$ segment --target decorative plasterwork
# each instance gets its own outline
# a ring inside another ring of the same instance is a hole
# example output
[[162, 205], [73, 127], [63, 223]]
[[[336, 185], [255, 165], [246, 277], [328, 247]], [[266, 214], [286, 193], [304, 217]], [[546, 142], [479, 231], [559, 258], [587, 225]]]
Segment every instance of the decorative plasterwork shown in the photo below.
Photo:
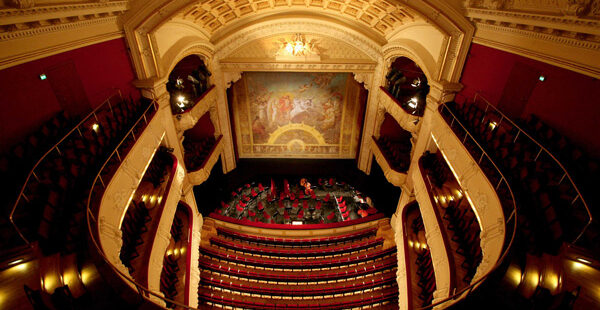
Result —
[[[60, 31], [65, 29], [58, 27], [62, 25], [98, 19], [102, 19], [122, 15], [127, 9], [127, 1], [109, 1], [111, 2], [55, 5], [34, 7], [25, 9], [4, 9], [0, 10], [0, 25], [3, 35], [0, 39], [9, 39], [22, 38], [24, 35], [8, 35], [11, 33], [31, 29], [37, 29], [29, 34], [37, 34], [41, 32]], [[40, 30], [40, 28], [50, 28], [46, 30]]]
[[[281, 34], [270, 37], [261, 38], [238, 48], [229, 55], [222, 61], [241, 60], [251, 60], [262, 61], [264, 60], [271, 61], [275, 60], [278, 52], [281, 52], [283, 42], [287, 42], [295, 34], [292, 33], [288, 34]], [[304, 35], [306, 41], [313, 43], [313, 51], [319, 55], [321, 61], [330, 62], [334, 60], [359, 60], [373, 62], [367, 55], [356, 48], [336, 38], [326, 37], [316, 34], [310, 35]], [[291, 61], [299, 62], [291, 57]], [[316, 61], [308, 60], [314, 62]]]
[[189, 182], [194, 185], [198, 185], [202, 183], [207, 180], [211, 172], [213, 167], [218, 160], [223, 150], [223, 138], [218, 143], [214, 150], [207, 161], [204, 167], [198, 170], [188, 172]]
[[200, 118], [207, 112], [212, 108], [216, 107], [217, 101], [217, 92], [214, 87], [199, 101], [195, 104], [193, 108], [185, 113], [179, 114], [173, 116], [175, 125], [177, 131], [179, 136], [182, 136], [184, 131], [194, 127]]
[[329, 38], [335, 40], [342, 41], [367, 55], [371, 61], [378, 61], [381, 57], [379, 44], [360, 33], [330, 22], [313, 19], [300, 18], [261, 22], [261, 23], [249, 26], [220, 41], [215, 43], [215, 48], [216, 52], [214, 57], [219, 60], [227, 58], [235, 51], [253, 41], [282, 34], [286, 34], [298, 32], [308, 35], [313, 35], [317, 34], [322, 37]]
[[34, 6], [34, 0], [11, 0], [7, 3], [11, 6], [20, 9], [25, 9], [30, 8]]
[[371, 91], [372, 84], [373, 78], [373, 73], [359, 72], [354, 72], [353, 75], [355, 80], [359, 83], [363, 83], [364, 87], [368, 90]]
[[[255, 63], [254, 62], [234, 63], [227, 63], [221, 62], [221, 68], [225, 73], [230, 72], [257, 71], [290, 71], [297, 72], [301, 71], [314, 72], [372, 72], [376, 69], [376, 64], [352, 63], [291, 63], [287, 62], [283, 63], [279, 62]], [[226, 82], [232, 81], [232, 79], [226, 77]]]
[[398, 187], [402, 187], [406, 182], [407, 174], [396, 171], [389, 165], [385, 157], [379, 148], [374, 139], [371, 139], [371, 143], [370, 146], [377, 162], [383, 171], [386, 178], [391, 184]]
[[477, 163], [470, 154], [443, 118], [438, 112], [433, 115], [431, 123], [431, 136], [453, 172], [471, 205], [476, 216], [481, 229], [480, 238], [480, 245], [482, 249], [482, 260], [473, 279], [474, 282], [492, 269], [500, 257], [505, 237], [504, 212], [494, 186], [490, 182]]
[[470, 1], [466, 16], [477, 26], [474, 41], [481, 44], [539, 60], [595, 77], [600, 77], [600, 1], [596, 0], [573, 1], [569, 0], [554, 1], [546, 0], [544, 1], [535, 1], [535, 5], [530, 1], [507, 1], [502, 10], [488, 9], [478, 1]]
[[164, 262], [165, 254], [170, 243], [171, 235], [171, 229], [178, 203], [181, 197], [181, 192], [183, 181], [186, 175], [185, 170], [181, 164], [177, 161], [175, 173], [170, 177], [172, 178], [171, 185], [166, 191], [166, 200], [163, 207], [162, 212], [158, 217], [154, 219], [157, 223], [156, 235], [154, 239], [148, 259], [147, 272], [147, 288], [154, 292], [160, 292], [160, 280]]
[[436, 283], [436, 290], [433, 295], [434, 297], [434, 303], [449, 296], [451, 283], [450, 275], [451, 273], [450, 269], [454, 266], [450, 266], [448, 249], [443, 239], [439, 221], [437, 219], [423, 176], [420, 172], [420, 169], [413, 169], [411, 173], [411, 178], [413, 182], [416, 199], [419, 203], [419, 207], [424, 225], [427, 244], [430, 250], [432, 262]]
[[384, 36], [400, 25], [414, 20], [414, 15], [407, 10], [405, 6], [396, 4], [392, 1], [385, 0], [379, 1], [355, 0], [351, 1], [341, 0], [331, 0], [327, 1], [317, 0], [247, 0], [243, 1], [229, 0], [210, 0], [208, 1], [201, 1], [180, 13], [178, 17], [192, 21], [201, 25], [213, 34], [221, 29], [242, 19], [261, 14], [275, 14], [284, 10], [303, 11], [310, 12], [314, 11], [322, 14], [339, 15], [370, 28]]
[[[104, 254], [112, 265], [119, 269], [123, 274], [129, 274], [128, 270], [122, 263], [119, 256], [122, 245], [122, 232], [120, 228], [122, 219], [126, 212], [130, 200], [138, 186], [153, 155], [163, 139], [165, 135], [165, 130], [163, 125], [166, 115], [163, 111], [159, 111], [150, 121], [147, 127], [137, 139], [135, 143], [108, 184], [101, 199], [98, 214], [98, 224], [99, 244]], [[135, 289], [131, 282], [125, 281], [128, 285]]]
[[[417, 137], [421, 126], [420, 117], [413, 115], [408, 113], [403, 109], [391, 98], [380, 88], [377, 90], [380, 92], [379, 99], [379, 107], [383, 110], [379, 113], [389, 113], [403, 129], [409, 131], [413, 137]], [[381, 121], [383, 121], [383, 117], [381, 117]]]
[[123, 34], [118, 24], [118, 17], [127, 10], [127, 1], [113, 1], [104, 3], [89, 3], [40, 6], [26, 9], [0, 9], [0, 68], [5, 68], [29, 61], [45, 57], [69, 50], [121, 37]]
[[[231, 85], [240, 79], [241, 79], [241, 74], [242, 74], [241, 70], [233, 69], [233, 71], [227, 71], [223, 72], [223, 80], [226, 87], [227, 88], [231, 87]], [[248, 71], [250, 70], [246, 70], [244, 71]], [[231, 68], [228, 69], [231, 70]]]

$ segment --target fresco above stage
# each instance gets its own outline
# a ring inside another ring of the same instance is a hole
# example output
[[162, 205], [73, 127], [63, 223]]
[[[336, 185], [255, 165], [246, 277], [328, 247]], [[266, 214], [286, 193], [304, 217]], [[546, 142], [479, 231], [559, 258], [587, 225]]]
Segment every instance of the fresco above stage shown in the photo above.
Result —
[[239, 81], [234, 84], [231, 99], [233, 110], [239, 156], [243, 158], [270, 157], [321, 158], [355, 158], [359, 142], [363, 110], [366, 94], [363, 88], [347, 73], [246, 72]]

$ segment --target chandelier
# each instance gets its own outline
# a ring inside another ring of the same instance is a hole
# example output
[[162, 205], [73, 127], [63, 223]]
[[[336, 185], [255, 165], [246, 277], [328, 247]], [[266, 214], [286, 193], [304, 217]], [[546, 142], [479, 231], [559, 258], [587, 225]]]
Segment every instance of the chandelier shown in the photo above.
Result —
[[276, 60], [299, 60], [300, 57], [302, 60], [315, 61], [321, 60], [317, 52], [313, 41], [307, 41], [304, 35], [300, 33], [296, 33], [290, 40], [282, 40], [280, 48], [276, 55]]
[[299, 33], [297, 33], [294, 38], [291, 42], [289, 41], [284, 43], [284, 47], [285, 51], [291, 55], [296, 56], [306, 56], [311, 52], [312, 48], [312, 44], [306, 42], [304, 36]]

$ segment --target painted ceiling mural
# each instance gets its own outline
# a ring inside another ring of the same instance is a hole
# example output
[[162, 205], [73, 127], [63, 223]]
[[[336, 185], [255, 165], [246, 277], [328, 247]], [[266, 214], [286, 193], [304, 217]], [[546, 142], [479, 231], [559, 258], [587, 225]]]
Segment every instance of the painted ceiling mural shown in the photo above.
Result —
[[361, 102], [364, 102], [365, 92], [349, 73], [304, 73], [282, 72], [246, 72], [239, 81], [234, 84], [232, 94], [232, 102], [238, 150], [240, 158], [276, 158], [280, 157], [303, 158], [355, 158], [359, 141], [363, 110]]

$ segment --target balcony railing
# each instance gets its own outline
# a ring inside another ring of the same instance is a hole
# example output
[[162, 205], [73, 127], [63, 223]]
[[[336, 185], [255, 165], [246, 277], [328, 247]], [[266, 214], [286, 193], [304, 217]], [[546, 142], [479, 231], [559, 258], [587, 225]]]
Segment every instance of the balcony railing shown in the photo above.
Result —
[[195, 309], [171, 299], [165, 298], [162, 293], [149, 290], [146, 286], [139, 283], [130, 275], [125, 273], [115, 266], [103, 251], [99, 241], [99, 224], [95, 215], [98, 203], [107, 185], [106, 181], [101, 175], [113, 175], [113, 171], [104, 171], [109, 169], [109, 163], [116, 160], [120, 164], [124, 159], [124, 155], [119, 153], [119, 148], [131, 139], [136, 140], [134, 132], [138, 126], [145, 126], [148, 122], [147, 114], [158, 110], [157, 103], [154, 101], [132, 127], [104, 162], [92, 183], [88, 196], [86, 207], [86, 211], [87, 227], [91, 242], [96, 253], [112, 271], [127, 283], [130, 287], [134, 288], [143, 300], [154, 303], [157, 300], [161, 300], [166, 304], [170, 304], [180, 309]]
[[25, 192], [33, 177], [39, 182], [39, 178], [36, 171], [45, 160], [52, 152], [57, 152], [60, 156], [61, 152], [60, 149], [64, 142], [73, 135], [78, 135], [82, 138], [84, 130], [83, 126], [93, 118], [98, 123], [98, 118], [97, 114], [102, 110], [108, 108], [112, 114], [113, 108], [113, 101], [122, 101], [123, 97], [119, 89], [115, 94], [112, 95], [97, 107], [79, 122], [58, 141], [43, 154], [30, 170], [23, 184], [9, 215], [9, 220], [16, 231], [25, 244], [31, 247], [31, 242], [25, 235], [14, 220], [15, 213], [19, 212], [19, 207], [23, 201], [30, 201]]
[[[535, 163], [543, 153], [550, 158], [561, 171], [562, 175], [560, 178], [559, 185], [566, 181], [576, 194], [574, 198], [571, 200], [570, 204], [573, 209], [583, 207], [588, 217], [587, 223], [584, 226], [574, 239], [570, 241], [573, 244], [577, 244], [588, 228], [592, 223], [593, 219], [591, 211], [580, 190], [567, 170], [561, 162], [546, 148], [539, 142], [503, 113], [499, 109], [478, 93], [477, 93], [473, 99], [474, 103], [479, 102], [476, 100], [480, 99], [485, 103], [484, 116], [481, 122], [484, 123], [489, 113], [494, 113], [500, 119], [496, 120], [487, 119], [490, 121], [497, 121], [496, 127], [500, 127], [503, 122], [508, 122], [512, 126], [512, 130], [517, 130], [513, 141], [516, 141], [520, 137], [525, 137], [529, 142], [533, 142], [538, 148], [534, 161]], [[580, 201], [580, 206], [576, 205], [578, 201]]]
[[493, 159], [476, 140], [472, 135], [445, 104], [440, 105], [440, 115], [443, 112], [447, 113], [451, 119], [447, 124], [452, 128], [459, 127], [465, 136], [457, 136], [465, 146], [467, 142], [478, 151], [479, 158], [475, 159], [480, 167], [484, 166], [489, 168], [486, 175], [493, 185], [501, 201], [504, 217], [504, 224], [506, 228], [506, 232], [500, 256], [492, 268], [479, 278], [475, 278], [467, 287], [455, 291], [448, 297], [435, 302], [430, 305], [418, 309], [423, 309], [444, 308], [450, 306], [461, 299], [471, 294], [476, 288], [490, 277], [504, 262], [511, 250], [517, 230], [517, 207], [514, 195], [509, 183]]

